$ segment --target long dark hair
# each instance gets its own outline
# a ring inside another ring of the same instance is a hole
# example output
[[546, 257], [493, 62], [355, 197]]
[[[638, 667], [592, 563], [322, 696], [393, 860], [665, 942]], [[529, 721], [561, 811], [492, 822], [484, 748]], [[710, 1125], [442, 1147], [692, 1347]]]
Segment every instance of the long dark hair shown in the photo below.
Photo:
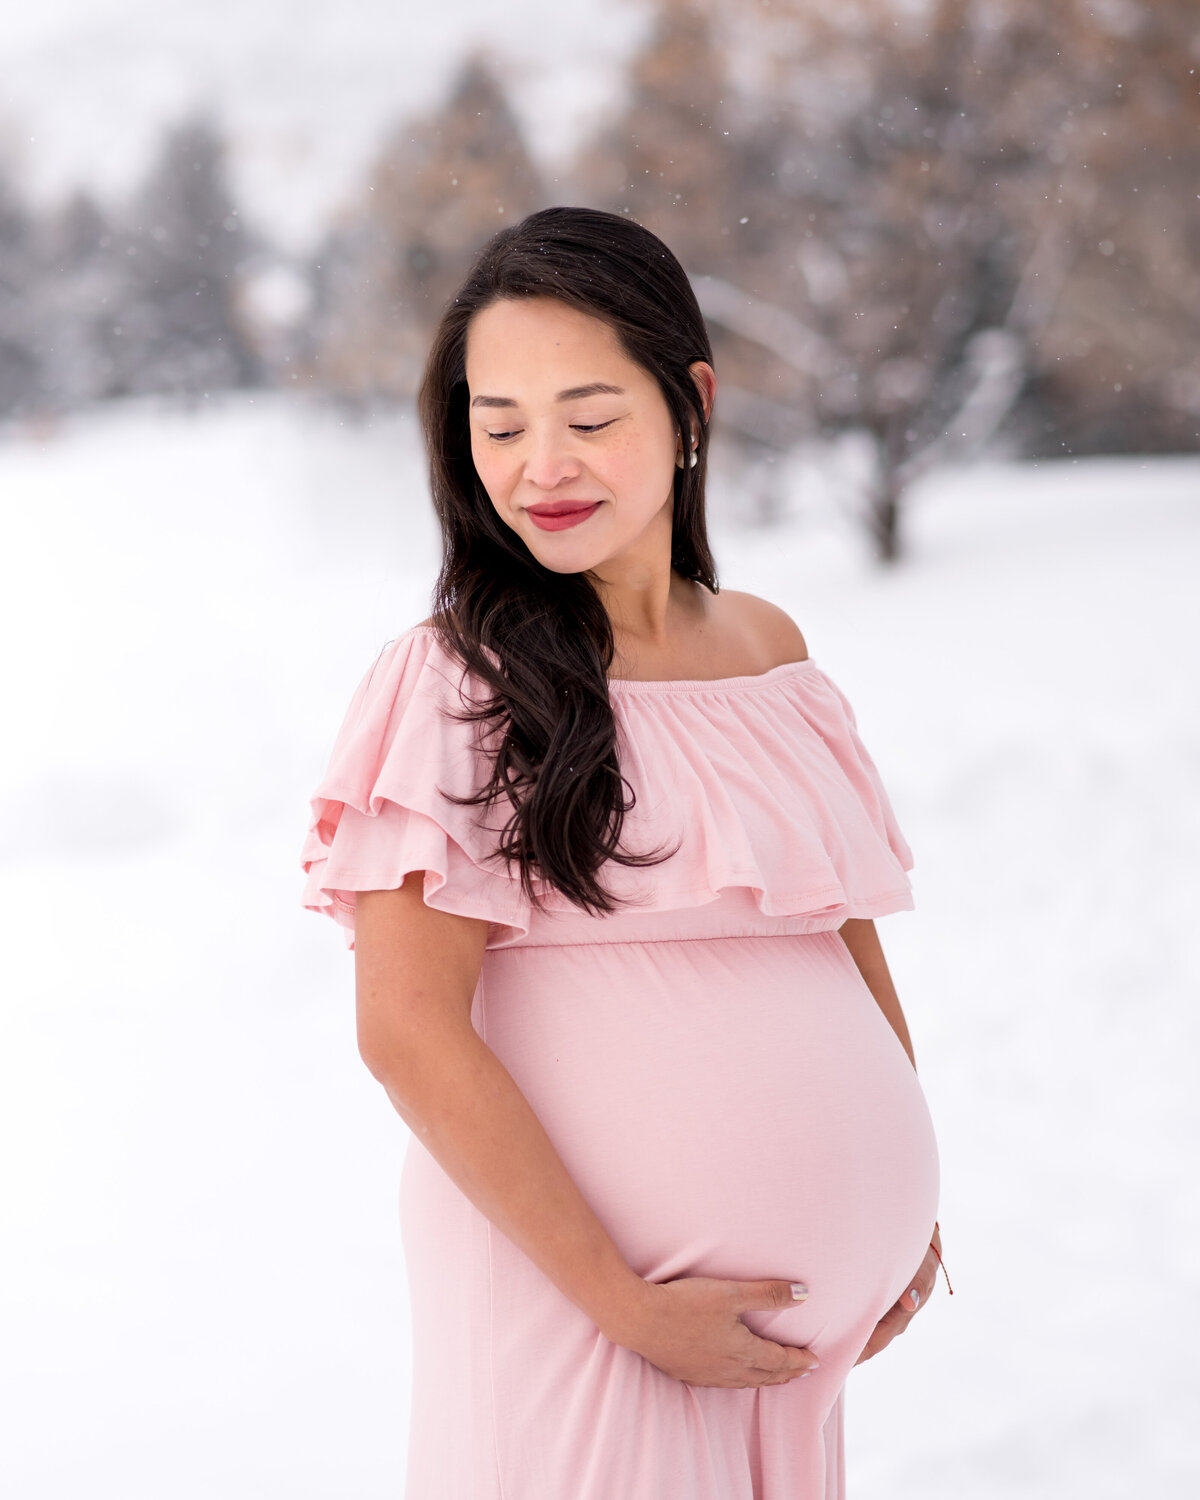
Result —
[[431, 625], [441, 644], [495, 693], [490, 701], [455, 718], [492, 724], [495, 758], [489, 782], [476, 796], [455, 802], [489, 802], [503, 791], [513, 809], [496, 852], [519, 867], [523, 892], [537, 906], [532, 872], [590, 914], [610, 912], [624, 900], [603, 888], [596, 874], [607, 858], [628, 865], [656, 864], [676, 853], [633, 854], [618, 848], [625, 813], [635, 804], [624, 797], [607, 673], [616, 652], [610, 617], [587, 573], [558, 574], [540, 564], [517, 533], [500, 521], [474, 467], [470, 443], [465, 356], [468, 325], [475, 314], [499, 299], [553, 297], [610, 325], [627, 356], [656, 379], [686, 450], [691, 430], [698, 432], [697, 465], [676, 470], [671, 569], [717, 593], [718, 583], [706, 533], [705, 496], [707, 432], [702, 399], [688, 366], [713, 359], [703, 317], [683, 267], [662, 240], [631, 219], [585, 207], [541, 209], [490, 238], [440, 317], [418, 392], [418, 409], [429, 459], [432, 498], [442, 533], [443, 559], [435, 589]]

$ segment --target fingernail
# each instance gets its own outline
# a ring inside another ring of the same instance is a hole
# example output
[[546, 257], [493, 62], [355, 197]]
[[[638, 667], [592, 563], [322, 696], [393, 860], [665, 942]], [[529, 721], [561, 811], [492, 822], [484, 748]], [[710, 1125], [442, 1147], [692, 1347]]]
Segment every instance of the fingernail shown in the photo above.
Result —
[[919, 1290], [915, 1288], [910, 1289], [910, 1294], [912, 1301], [913, 1310], [915, 1311], [919, 1305], [920, 1297]]
[[800, 1283], [791, 1283], [790, 1287], [793, 1300], [804, 1300], [808, 1295], [808, 1287]]
[[806, 1369], [801, 1373], [800, 1378], [808, 1378], [812, 1373], [812, 1369]]

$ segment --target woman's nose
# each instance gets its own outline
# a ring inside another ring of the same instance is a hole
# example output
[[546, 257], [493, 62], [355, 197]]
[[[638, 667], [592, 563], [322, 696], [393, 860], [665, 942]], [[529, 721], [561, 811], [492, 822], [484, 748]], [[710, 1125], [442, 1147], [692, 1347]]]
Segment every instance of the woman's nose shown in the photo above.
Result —
[[551, 432], [531, 433], [525, 457], [524, 475], [529, 482], [542, 489], [554, 489], [565, 481], [578, 476], [582, 467], [578, 457], [571, 452], [570, 442], [564, 435]]

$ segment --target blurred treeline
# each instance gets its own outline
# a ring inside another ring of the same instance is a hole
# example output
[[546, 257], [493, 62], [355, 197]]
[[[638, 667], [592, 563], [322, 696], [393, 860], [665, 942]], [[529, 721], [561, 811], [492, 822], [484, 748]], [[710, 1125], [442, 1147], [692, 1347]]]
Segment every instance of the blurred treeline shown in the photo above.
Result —
[[229, 192], [220, 122], [198, 114], [172, 129], [149, 176], [125, 203], [104, 203], [82, 190], [49, 215], [36, 215], [0, 177], [0, 415], [39, 419], [113, 397], [156, 392], [191, 399], [234, 387], [300, 387], [360, 411], [411, 397], [433, 321], [474, 251], [494, 229], [548, 203], [579, 202], [630, 214], [664, 237], [692, 274], [714, 337], [721, 427], [750, 454], [772, 455], [853, 432], [874, 455], [863, 506], [879, 556], [893, 554], [904, 487], [930, 465], [997, 443], [1026, 456], [1200, 449], [1200, 13], [1195, 0], [930, 0], [902, 8], [882, 0], [820, 8], [805, 0], [654, 0], [655, 22], [605, 126], [550, 183], [542, 177], [487, 56], [467, 57], [439, 109], [424, 118], [399, 118], [309, 258], [290, 257], [251, 227]]

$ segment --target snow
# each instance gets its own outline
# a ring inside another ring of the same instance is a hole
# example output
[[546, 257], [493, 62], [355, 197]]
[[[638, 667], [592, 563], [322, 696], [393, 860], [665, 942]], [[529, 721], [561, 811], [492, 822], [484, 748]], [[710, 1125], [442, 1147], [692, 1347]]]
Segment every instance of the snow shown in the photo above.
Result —
[[[301, 910], [298, 857], [312, 791], [354, 684], [383, 641], [426, 614], [438, 553], [411, 413], [360, 425], [282, 396], [239, 396], [194, 415], [135, 401], [0, 443], [0, 480], [11, 567], [0, 602], [8, 724], [0, 780], [6, 1000], [0, 1062], [2, 1306], [0, 1487], [23, 1500], [210, 1500], [380, 1500], [400, 1493], [407, 1415], [407, 1309], [395, 1200], [405, 1130], [354, 1050], [352, 961], [335, 926]], [[786, 607], [851, 701], [916, 856], [917, 909], [880, 923], [942, 1145], [944, 1249], [955, 1297], [941, 1284], [906, 1336], [850, 1376], [847, 1436], [852, 1500], [1180, 1499], [1197, 1493], [1197, 1099], [1200, 667], [1193, 584], [1200, 531], [1200, 460], [1168, 458], [982, 464], [926, 477], [912, 497], [903, 565], [881, 574], [804, 464], [779, 469], [788, 497], [778, 529], [739, 527], [731, 493], [715, 494], [712, 534], [723, 585], [761, 593]]]

